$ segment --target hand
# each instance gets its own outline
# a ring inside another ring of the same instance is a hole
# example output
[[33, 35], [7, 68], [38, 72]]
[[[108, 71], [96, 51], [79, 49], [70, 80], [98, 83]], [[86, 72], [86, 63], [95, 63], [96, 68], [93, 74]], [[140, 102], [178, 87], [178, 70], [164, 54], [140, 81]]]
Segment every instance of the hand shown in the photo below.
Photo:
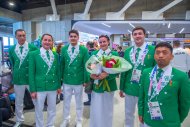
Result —
[[119, 94], [121, 98], [124, 98], [125, 96], [123, 91], [120, 91]]
[[139, 116], [139, 120], [143, 125], [144, 121], [142, 116]]
[[36, 92], [32, 92], [31, 95], [32, 99], [36, 99], [37, 97], [37, 93]]
[[60, 89], [58, 89], [57, 92], [57, 94], [61, 94], [62, 90]]
[[103, 72], [98, 76], [99, 80], [101, 80], [107, 77], [109, 75], [107, 74], [109, 73]]
[[98, 75], [94, 74], [91, 74], [90, 77], [95, 80], [99, 79], [98, 78]]

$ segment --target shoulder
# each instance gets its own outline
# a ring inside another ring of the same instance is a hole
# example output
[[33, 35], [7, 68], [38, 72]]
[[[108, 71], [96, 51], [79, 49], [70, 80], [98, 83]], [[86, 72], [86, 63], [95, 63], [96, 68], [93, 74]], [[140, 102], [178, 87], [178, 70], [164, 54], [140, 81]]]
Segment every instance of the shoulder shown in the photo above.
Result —
[[116, 56], [120, 56], [119, 55], [117, 51], [111, 51], [111, 54]]
[[143, 70], [143, 75], [145, 75], [150, 74], [153, 68], [151, 67], [152, 68], [147, 68]]
[[148, 49], [154, 51], [155, 50], [155, 46], [149, 45], [148, 44]]
[[96, 50], [92, 52], [92, 55], [96, 55], [99, 51], [100, 50]]
[[172, 68], [172, 75], [176, 76], [174, 77], [178, 79], [176, 80], [185, 80], [187, 78], [188, 81], [188, 77], [186, 73], [182, 71], [177, 69], [178, 68]]
[[125, 53], [130, 52], [133, 46], [129, 46], [131, 47], [127, 47], [125, 51]]
[[88, 50], [85, 46], [81, 46], [80, 44], [79, 49], [83, 51], [88, 52]]
[[32, 55], [35, 55], [40, 53], [40, 50], [38, 48], [37, 50], [32, 51], [28, 54]]
[[29, 44], [29, 48], [34, 49], [39, 49], [33, 44], [29, 43], [28, 46]]
[[9, 49], [9, 52], [14, 50], [16, 46], [15, 44], [13, 47], [12, 45]]

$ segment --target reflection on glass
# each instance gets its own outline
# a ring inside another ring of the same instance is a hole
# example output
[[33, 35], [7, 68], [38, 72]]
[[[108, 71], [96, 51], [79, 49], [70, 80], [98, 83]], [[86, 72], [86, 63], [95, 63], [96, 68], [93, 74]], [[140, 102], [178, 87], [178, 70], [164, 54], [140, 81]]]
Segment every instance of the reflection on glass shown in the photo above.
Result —
[[14, 39], [12, 38], [10, 38], [10, 46], [14, 45]]
[[4, 46], [8, 46], [9, 45], [8, 41], [8, 37], [3, 37], [3, 44]]

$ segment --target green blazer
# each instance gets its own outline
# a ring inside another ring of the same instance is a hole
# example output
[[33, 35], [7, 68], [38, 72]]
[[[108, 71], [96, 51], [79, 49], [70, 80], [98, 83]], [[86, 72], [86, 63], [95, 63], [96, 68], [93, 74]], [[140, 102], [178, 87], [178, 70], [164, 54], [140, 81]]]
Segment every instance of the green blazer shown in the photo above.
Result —
[[69, 45], [66, 46], [64, 46], [61, 51], [60, 61], [61, 63], [61, 77], [64, 84], [73, 85], [80, 85], [86, 83], [88, 83], [90, 80], [90, 78], [85, 68], [85, 64], [86, 62], [89, 58], [88, 49], [83, 46], [79, 46], [79, 53], [72, 63], [69, 66], [70, 58], [67, 52]]
[[[110, 91], [113, 92], [111, 91], [116, 91], [117, 90], [117, 86], [116, 79], [117, 74], [109, 74], [108, 78], [107, 76], [106, 79], [108, 82], [109, 88], [110, 86]], [[97, 89], [95, 84], [93, 84], [93, 91], [97, 93], [104, 93], [104, 91], [109, 92], [108, 91], [106, 88], [105, 90], [103, 89], [103, 85], [102, 85]], [[111, 54], [115, 56], [120, 56], [117, 54], [119, 53], [115, 51], [111, 51]], [[92, 55], [96, 55], [99, 51], [100, 50], [97, 50], [93, 52], [92, 51]], [[101, 81], [103, 80], [99, 80], [99, 84]]]
[[148, 92], [150, 81], [150, 74], [152, 70], [152, 68], [151, 68], [144, 70], [144, 71], [142, 75], [143, 78], [141, 79], [140, 92], [138, 104], [138, 111], [139, 115], [143, 117], [145, 123], [150, 126], [153, 127], [180, 127], [180, 123], [182, 123], [188, 114], [190, 105], [190, 83], [188, 78], [186, 74], [185, 73], [174, 68], [172, 68], [172, 72], [173, 78], [172, 78], [170, 83], [161, 90], [159, 95], [151, 100], [152, 101], [157, 101], [160, 105], [161, 113], [162, 111], [163, 120], [151, 120], [150, 114], [148, 108], [148, 103], [147, 105], [148, 99]]
[[40, 55], [40, 50], [36, 50], [38, 51], [31, 52], [29, 55], [29, 79], [30, 91], [33, 92], [51, 91], [53, 91], [59, 89], [61, 87], [60, 78], [60, 68], [58, 54], [54, 52], [53, 51], [54, 57], [54, 61], [52, 66], [49, 72], [47, 74], [48, 66], [45, 61], [44, 61]]
[[[128, 47], [130, 48], [127, 48], [124, 55], [124, 59], [125, 59], [132, 65], [132, 69], [129, 70], [129, 71], [122, 73], [121, 72], [120, 85], [120, 90], [124, 91], [125, 93], [126, 94], [134, 96], [137, 96], [138, 98], [139, 92], [139, 84], [137, 83], [133, 83], [129, 80], [131, 80], [132, 73], [134, 66], [130, 59], [130, 52], [132, 48], [133, 47]], [[153, 67], [155, 64], [156, 63], [154, 59], [154, 47], [152, 46], [148, 46], [148, 53], [147, 53], [145, 58], [144, 61], [144, 66], [138, 65], [141, 66], [141, 71], [142, 69], [141, 74], [142, 72], [145, 68]], [[140, 69], [139, 67], [138, 69]]]
[[[27, 55], [20, 68], [19, 70], [19, 67], [20, 61], [15, 52], [15, 49], [16, 45], [12, 46], [9, 50], [9, 56], [11, 63], [12, 67], [13, 79], [13, 84], [18, 85], [25, 85], [29, 84], [28, 69], [29, 64], [28, 61], [28, 55]], [[38, 48], [31, 44], [28, 44], [29, 48], [29, 52], [33, 51], [38, 49]]]

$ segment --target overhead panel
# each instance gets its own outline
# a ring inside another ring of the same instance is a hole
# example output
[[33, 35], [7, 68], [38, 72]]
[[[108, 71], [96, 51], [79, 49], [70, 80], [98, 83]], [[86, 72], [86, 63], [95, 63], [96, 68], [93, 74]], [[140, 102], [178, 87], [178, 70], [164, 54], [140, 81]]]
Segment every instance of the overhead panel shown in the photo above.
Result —
[[184, 0], [174, 0], [174, 1], [162, 8], [156, 11], [143, 11], [142, 14], [142, 20], [163, 20], [164, 19], [163, 14], [164, 12], [173, 7], [177, 4], [181, 2], [182, 1]]
[[124, 18], [125, 14], [125, 11], [137, 0], [130, 0], [120, 11], [116, 12], [107, 12], [106, 15], [106, 20], [124, 20], [125, 16]]

